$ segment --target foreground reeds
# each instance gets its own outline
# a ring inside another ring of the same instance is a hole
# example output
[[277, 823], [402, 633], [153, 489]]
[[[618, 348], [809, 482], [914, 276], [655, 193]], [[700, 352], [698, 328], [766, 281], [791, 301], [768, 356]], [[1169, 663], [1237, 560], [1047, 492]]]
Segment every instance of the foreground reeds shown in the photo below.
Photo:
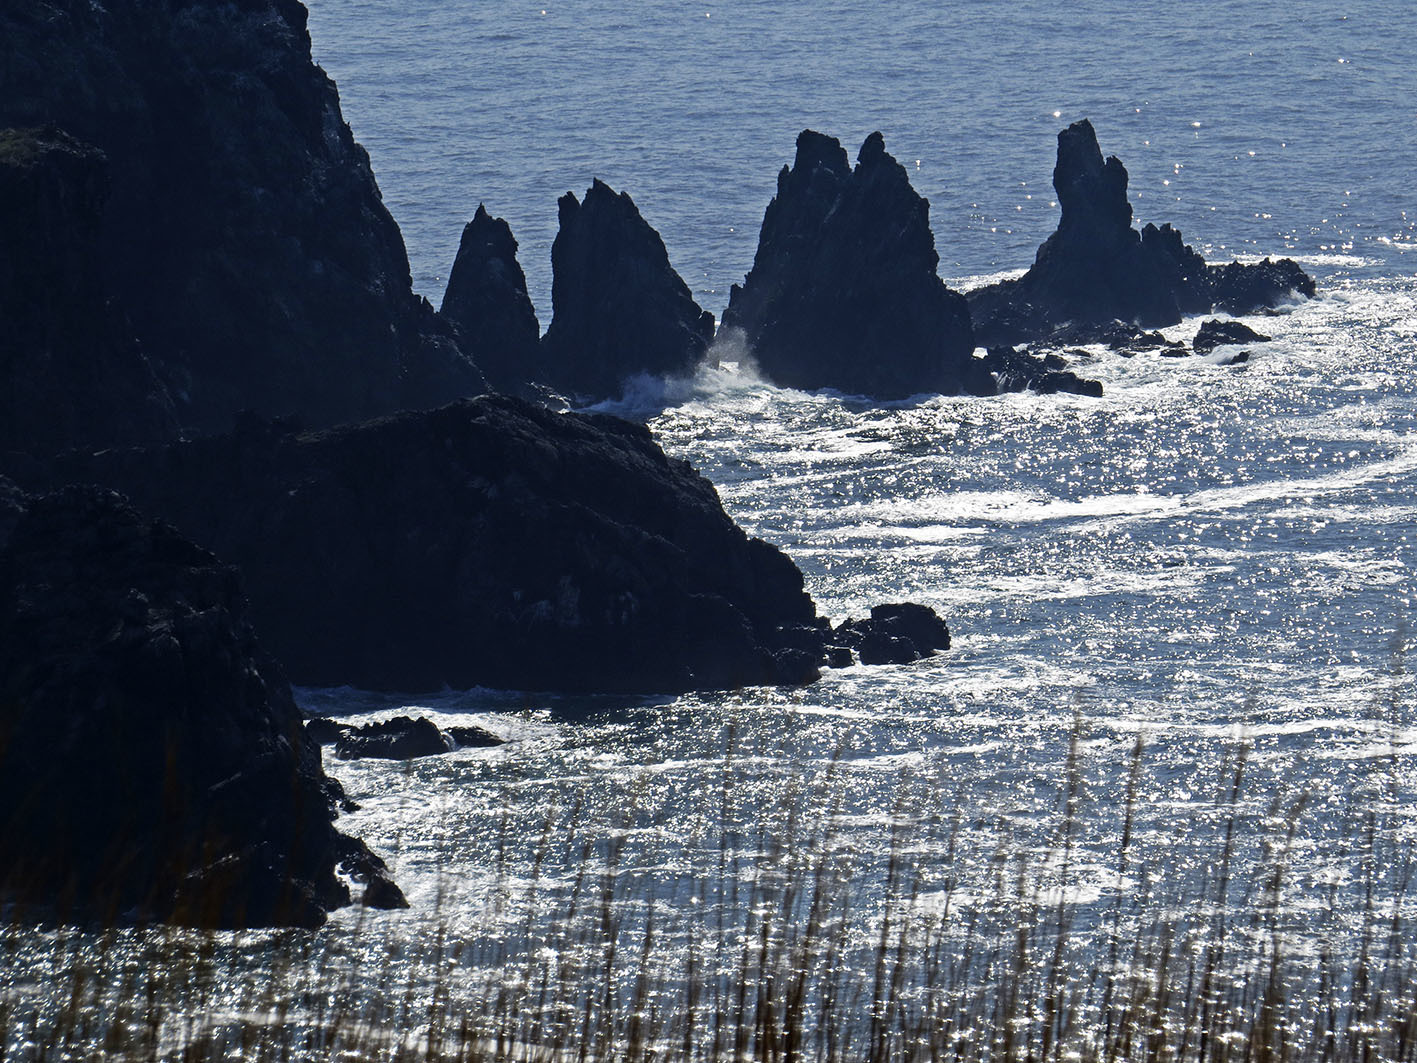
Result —
[[370, 915], [318, 932], [209, 936], [164, 929], [88, 932], [12, 927], [1, 942], [0, 1031], [8, 1058], [446, 1060], [798, 1060], [1107, 1061], [1371, 1063], [1417, 1056], [1417, 943], [1410, 900], [1411, 846], [1398, 798], [1396, 753], [1376, 759], [1364, 782], [1323, 814], [1326, 860], [1314, 867], [1309, 793], [1254, 791], [1250, 745], [1238, 739], [1213, 768], [1214, 791], [1199, 813], [1178, 822], [1170, 844], [1136, 845], [1143, 817], [1155, 834], [1157, 814], [1144, 801], [1147, 752], [1141, 737], [1114, 758], [1115, 801], [1090, 798], [1084, 722], [1077, 720], [1045, 807], [1018, 813], [1006, 795], [971, 801], [948, 769], [903, 771], [865, 831], [841, 751], [800, 772], [784, 767], [771, 790], [742, 784], [762, 763], [731, 734], [692, 815], [669, 831], [645, 829], [656, 813], [636, 804], [634, 787], [611, 809], [577, 797], [546, 813], [534, 829], [505, 817], [477, 906], [448, 900], [417, 916]]

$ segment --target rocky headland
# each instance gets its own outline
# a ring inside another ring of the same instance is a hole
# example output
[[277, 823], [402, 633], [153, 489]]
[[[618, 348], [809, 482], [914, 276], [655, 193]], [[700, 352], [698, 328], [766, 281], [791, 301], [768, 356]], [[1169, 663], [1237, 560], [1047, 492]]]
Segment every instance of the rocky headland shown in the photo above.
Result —
[[978, 341], [992, 348], [1039, 341], [1090, 342], [1105, 335], [1117, 322], [1145, 330], [1177, 324], [1186, 316], [1220, 310], [1236, 316], [1274, 307], [1298, 295], [1313, 297], [1315, 282], [1291, 259], [1268, 260], [1255, 264], [1208, 265], [1170, 225], [1147, 224], [1139, 233], [1132, 225], [1133, 211], [1127, 197], [1128, 173], [1117, 157], [1103, 158], [1091, 123], [1083, 119], [1060, 132], [1053, 181], [1061, 211], [1059, 227], [1040, 247], [1031, 268], [1022, 277], [969, 291], [967, 297]]
[[[411, 691], [477, 685], [536, 691], [663, 693], [813, 681], [824, 665], [906, 663], [950, 646], [946, 624], [925, 607], [895, 603], [833, 628], [817, 611], [793, 562], [732, 523], [709, 482], [661, 450], [645, 427], [482, 391], [613, 399], [631, 376], [687, 374], [708, 354], [715, 329], [631, 199], [600, 182], [559, 202], [551, 326], [542, 337], [508, 225], [480, 208], [465, 229], [440, 313], [412, 290], [405, 247], [325, 74], [311, 62], [305, 10], [296, 0], [189, 0], [177, 5], [52, 0], [0, 9], [0, 475], [0, 524], [0, 897], [55, 917], [103, 923], [165, 919], [205, 926], [314, 925], [351, 897], [341, 872], [377, 907], [403, 903], [379, 858], [332, 826], [341, 799], [285, 681]], [[851, 165], [837, 140], [806, 130], [766, 212], [754, 267], [724, 313], [773, 382], [895, 399], [922, 392], [1101, 391], [1061, 354], [1013, 346], [1029, 340], [1153, 342], [1143, 330], [1212, 308], [1234, 314], [1313, 288], [1293, 262], [1207, 267], [1170, 227], [1131, 230], [1125, 171], [1081, 122], [1061, 135], [1057, 181], [1064, 219], [1024, 278], [964, 297], [943, 285], [926, 203], [874, 133]], [[484, 739], [415, 720], [333, 732], [345, 756], [431, 754]], [[1195, 346], [1262, 340], [1226, 325], [1201, 330]]]
[[724, 513], [714, 488], [685, 463], [667, 458], [644, 427], [607, 416], [560, 414], [511, 397], [482, 396], [433, 411], [406, 413], [360, 425], [304, 434], [256, 421], [239, 433], [159, 447], [67, 456], [47, 473], [51, 482], [91, 481], [113, 487], [243, 569], [261, 637], [297, 683], [411, 691], [480, 685], [515, 689], [654, 693], [809, 680], [822, 653], [792, 649], [819, 623], [797, 567], [774, 547], [744, 534]]

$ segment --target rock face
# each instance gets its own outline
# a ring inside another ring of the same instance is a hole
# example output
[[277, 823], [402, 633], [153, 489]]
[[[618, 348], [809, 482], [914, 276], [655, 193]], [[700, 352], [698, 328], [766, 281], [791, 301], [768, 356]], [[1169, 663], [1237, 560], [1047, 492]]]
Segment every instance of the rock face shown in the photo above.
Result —
[[109, 166], [103, 153], [53, 128], [0, 131], [0, 322], [0, 452], [48, 454], [68, 446], [145, 442], [176, 437], [179, 428], [171, 401], [121, 312], [107, 301], [99, 268], [101, 220], [109, 197]]
[[439, 314], [456, 327], [466, 350], [472, 355], [494, 389], [511, 393], [527, 382], [543, 382], [544, 372], [539, 355], [540, 327], [527, 291], [525, 275], [516, 257], [517, 243], [506, 220], [492, 217], [481, 204], [472, 220], [465, 226]]
[[1117, 157], [1103, 159], [1092, 125], [1083, 119], [1059, 133], [1057, 164], [1052, 178], [1062, 213], [1058, 228], [1038, 250], [1033, 266], [1023, 277], [972, 291], [967, 296], [977, 335], [989, 347], [1045, 339], [1058, 328], [1070, 324], [1074, 343], [1078, 329], [1089, 326], [1110, 327], [1115, 320], [1149, 329], [1176, 323], [1185, 315], [1204, 313], [1216, 306], [1236, 314], [1273, 306], [1296, 293], [1313, 296], [1315, 283], [1291, 260], [1248, 265], [1208, 266], [1169, 224], [1134, 230], [1127, 194], [1128, 174]]
[[51, 0], [0, 6], [0, 127], [56, 126], [106, 155], [109, 193], [88, 236], [100, 291], [131, 324], [131, 332], [174, 401], [183, 427], [200, 432], [229, 430], [234, 411], [300, 416], [309, 424], [336, 423], [408, 406], [426, 406], [482, 390], [483, 379], [426, 302], [413, 294], [403, 240], [382, 202], [367, 159], [341, 117], [335, 85], [311, 61], [305, 9], [295, 0], [199, 0], [157, 5], [136, 0]]
[[874, 132], [862, 145], [854, 171], [838, 140], [807, 129], [798, 136], [794, 164], [779, 173], [777, 194], [766, 209], [754, 263], [742, 286], [734, 285], [722, 326], [742, 330], [764, 375], [779, 385], [808, 389], [828, 388], [882, 398], [899, 398], [924, 392], [993, 394], [994, 388], [987, 371], [971, 358], [975, 343], [965, 300], [939, 280], [928, 202], [914, 191], [903, 167], [885, 151], [882, 135]]
[[552, 249], [553, 283], [553, 319], [542, 342], [543, 357], [550, 384], [584, 401], [619, 396], [625, 379], [637, 374], [680, 375], [692, 371], [703, 357], [714, 334], [713, 316], [698, 306], [686, 284], [672, 268], [662, 239], [644, 220], [630, 197], [595, 179], [582, 202], [569, 192], [559, 200], [559, 230]]
[[271, 428], [162, 448], [72, 457], [53, 470], [59, 482], [94, 481], [117, 488], [242, 568], [262, 638], [297, 683], [407, 690], [483, 685], [517, 689], [656, 693], [814, 679], [816, 659], [793, 650], [795, 630], [816, 620], [798, 569], [775, 548], [747, 536], [725, 515], [713, 487], [683, 462], [667, 459], [645, 428], [604, 416], [560, 415], [508, 397], [486, 396], [435, 410], [304, 436]]
[[317, 746], [306, 739], [286, 681], [253, 638], [236, 573], [162, 523], [144, 519], [116, 496], [93, 488], [71, 488], [30, 501], [0, 551], [0, 896], [70, 920], [104, 923], [159, 919], [204, 926], [319, 925], [326, 911], [350, 901], [334, 870], [340, 863], [364, 876], [391, 904], [402, 901], [376, 856], [331, 826], [339, 787], [322, 774]]

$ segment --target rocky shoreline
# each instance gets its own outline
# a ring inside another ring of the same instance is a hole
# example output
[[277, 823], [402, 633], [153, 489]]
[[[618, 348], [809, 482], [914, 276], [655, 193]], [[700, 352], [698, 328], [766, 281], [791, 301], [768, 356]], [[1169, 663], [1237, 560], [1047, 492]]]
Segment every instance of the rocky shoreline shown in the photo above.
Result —
[[[1292, 261], [1206, 266], [1169, 226], [1133, 231], [1124, 168], [1102, 157], [1086, 122], [1060, 133], [1056, 181], [1064, 217], [1023, 278], [962, 295], [941, 282], [928, 207], [875, 133], [851, 166], [839, 141], [805, 130], [765, 213], [757, 258], [716, 331], [633, 200], [600, 182], [559, 202], [551, 324], [542, 336], [508, 226], [481, 207], [465, 229], [440, 312], [412, 291], [405, 248], [327, 76], [311, 61], [305, 9], [295, 0], [194, 1], [169, 9], [127, 1], [54, 0], [0, 11], [0, 536], [0, 898], [46, 917], [100, 923], [166, 920], [204, 926], [317, 925], [361, 883], [368, 906], [404, 903], [379, 857], [332, 826], [344, 800], [293, 704], [288, 681], [409, 691], [478, 685], [537, 691], [663, 693], [813, 682], [824, 666], [907, 663], [950, 647], [947, 625], [927, 607], [899, 602], [834, 627], [818, 613], [792, 560], [732, 523], [712, 486], [685, 463], [668, 458], [642, 425], [555, 408], [617, 397], [627, 377], [690, 373], [728, 333], [741, 338], [773, 383], [895, 399], [921, 393], [1102, 392], [1058, 345], [1152, 342], [1146, 330], [1216, 309], [1236, 316], [1315, 289]], [[348, 756], [443, 751], [462, 740], [411, 720], [397, 733], [338, 733]], [[1194, 347], [1264, 340], [1228, 321], [1202, 331]]]

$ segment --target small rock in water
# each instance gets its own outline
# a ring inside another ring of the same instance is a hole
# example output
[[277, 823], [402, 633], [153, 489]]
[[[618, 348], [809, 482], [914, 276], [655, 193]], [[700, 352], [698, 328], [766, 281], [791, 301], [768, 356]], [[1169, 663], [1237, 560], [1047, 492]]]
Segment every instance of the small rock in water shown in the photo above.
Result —
[[453, 740], [458, 748], [481, 748], [492, 747], [505, 744], [504, 740], [480, 727], [472, 726], [454, 726], [446, 729], [445, 733]]
[[844, 648], [854, 649], [864, 665], [908, 663], [950, 646], [950, 635], [945, 621], [930, 607], [914, 603], [888, 603], [874, 606], [870, 619], [848, 619], [832, 631], [833, 649]]
[[327, 717], [318, 717], [306, 721], [305, 730], [308, 737], [321, 746], [334, 744], [351, 728]]
[[414, 719], [404, 715], [390, 720], [347, 729], [336, 742], [336, 755], [341, 759], [377, 758], [386, 759], [412, 759], [449, 752], [454, 746], [454, 740], [443, 732], [430, 720], [425, 717]]
[[1222, 321], [1213, 319], [1203, 321], [1193, 342], [1193, 346], [1197, 354], [1206, 354], [1219, 346], [1268, 341], [1272, 338], [1260, 333], [1239, 321]]
[[922, 604], [906, 602], [881, 604], [872, 607], [871, 618], [874, 623], [893, 625], [896, 632], [911, 640], [922, 653], [951, 648], [951, 638], [947, 623], [931, 608]]

